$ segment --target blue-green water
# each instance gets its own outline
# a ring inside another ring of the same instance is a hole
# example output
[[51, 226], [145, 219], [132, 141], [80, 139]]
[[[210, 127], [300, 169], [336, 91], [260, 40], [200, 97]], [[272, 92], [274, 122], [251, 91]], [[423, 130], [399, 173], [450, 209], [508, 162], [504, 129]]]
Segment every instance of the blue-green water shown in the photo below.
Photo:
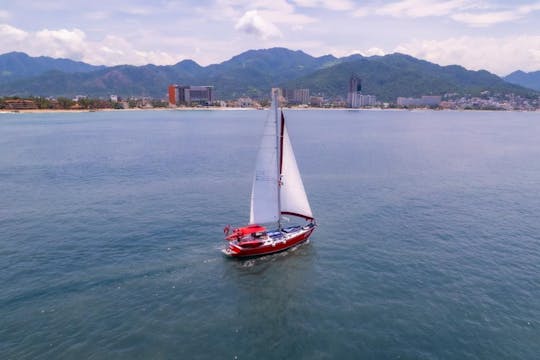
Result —
[[540, 113], [343, 111], [288, 111], [289, 130], [315, 216], [320, 224], [309, 243], [285, 253], [244, 262], [225, 259], [220, 252], [224, 224], [243, 225], [248, 219], [251, 175], [265, 111], [145, 111], [54, 114], [0, 114], [0, 359], [538, 359], [540, 352]]

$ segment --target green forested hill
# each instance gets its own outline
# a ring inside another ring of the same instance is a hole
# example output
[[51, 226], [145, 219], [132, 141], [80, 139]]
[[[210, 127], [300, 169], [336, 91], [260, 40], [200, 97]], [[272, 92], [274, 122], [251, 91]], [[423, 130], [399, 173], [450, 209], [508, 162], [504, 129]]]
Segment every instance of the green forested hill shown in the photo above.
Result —
[[533, 91], [508, 83], [497, 76], [486, 71], [470, 71], [460, 66], [441, 66], [405, 55], [399, 54], [393, 54], [380, 57], [372, 57], [341, 63], [329, 68], [319, 70], [308, 76], [298, 78], [287, 82], [284, 86], [294, 88], [301, 87], [310, 88], [312, 94], [319, 93], [327, 96], [332, 95], [343, 96], [347, 93], [348, 81], [352, 73], [357, 74], [362, 80], [363, 93], [367, 94], [376, 95], [378, 99], [385, 101], [394, 101], [398, 96], [415, 97], [423, 95], [442, 95], [448, 93], [456, 93], [462, 95], [477, 95], [484, 90], [493, 93], [513, 93], [523, 95], [532, 94]]

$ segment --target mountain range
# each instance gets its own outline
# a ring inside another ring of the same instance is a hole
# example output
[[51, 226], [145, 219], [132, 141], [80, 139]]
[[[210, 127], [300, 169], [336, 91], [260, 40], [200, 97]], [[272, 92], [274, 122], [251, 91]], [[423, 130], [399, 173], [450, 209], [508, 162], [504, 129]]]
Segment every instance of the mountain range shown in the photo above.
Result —
[[46, 72], [55, 70], [66, 73], [82, 73], [89, 72], [105, 68], [105, 66], [95, 66], [80, 62], [67, 59], [55, 59], [43, 56], [37, 57], [31, 57], [24, 53], [20, 52], [10, 52], [0, 56], [0, 78], [2, 82], [22, 79], [41, 75]]
[[540, 91], [540, 71], [532, 72], [525, 72], [518, 70], [502, 78], [508, 82], [538, 91]]
[[309, 88], [311, 93], [333, 98], [346, 97], [349, 78], [353, 72], [362, 78], [363, 93], [376, 95], [379, 100], [394, 101], [399, 96], [441, 95], [447, 93], [463, 95], [477, 95], [484, 91], [500, 94], [512, 93], [524, 96], [538, 96], [540, 85], [538, 78], [534, 79], [534, 73], [514, 73], [503, 79], [486, 71], [471, 71], [457, 65], [442, 66], [399, 53], [382, 56], [365, 57], [358, 55], [339, 58], [329, 55], [314, 57], [303, 52], [280, 48], [267, 49], [247, 51], [219, 64], [202, 66], [191, 60], [184, 60], [174, 65], [166, 66], [147, 65], [141, 66], [122, 65], [118, 66], [95, 66], [67, 59], [57, 59], [46, 57], [31, 57], [23, 53], [15, 52], [0, 55], [0, 96], [65, 96], [86, 95], [92, 97], [106, 97], [113, 93], [125, 97], [142, 97], [165, 98], [168, 84], [201, 85], [214, 85], [216, 97], [225, 100], [245, 96], [256, 98], [266, 98], [271, 87], [299, 88]]

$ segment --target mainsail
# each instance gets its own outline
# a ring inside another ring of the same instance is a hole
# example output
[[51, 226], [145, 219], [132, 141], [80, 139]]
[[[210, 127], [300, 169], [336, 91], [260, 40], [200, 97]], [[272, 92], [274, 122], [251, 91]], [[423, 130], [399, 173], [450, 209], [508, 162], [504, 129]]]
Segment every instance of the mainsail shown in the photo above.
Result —
[[277, 106], [276, 101], [272, 101], [271, 109], [265, 123], [262, 140], [257, 157], [251, 195], [251, 199], [250, 224], [257, 224], [274, 223], [278, 221], [280, 214], [278, 194], [279, 188], [278, 150], [277, 133]]

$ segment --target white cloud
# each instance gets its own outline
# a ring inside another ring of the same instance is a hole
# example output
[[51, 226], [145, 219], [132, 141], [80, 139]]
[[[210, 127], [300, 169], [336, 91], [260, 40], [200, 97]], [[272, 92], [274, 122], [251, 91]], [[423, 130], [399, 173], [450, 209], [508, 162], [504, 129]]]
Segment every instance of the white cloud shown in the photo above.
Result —
[[9, 25], [0, 24], [0, 53], [15, 51], [25, 52], [32, 56], [48, 56], [58, 58], [67, 58], [82, 61], [93, 64], [101, 64], [114, 65], [125, 64], [142, 65], [150, 63], [159, 65], [172, 64], [184, 58], [181, 54], [135, 48], [132, 42], [121, 37], [108, 35], [96, 41], [90, 41], [81, 29], [59, 29], [55, 30], [45, 29], [34, 32], [27, 32]]
[[246, 12], [238, 21], [235, 26], [235, 29], [246, 33], [255, 35], [263, 39], [267, 39], [271, 38], [282, 37], [282, 34], [278, 28], [271, 22], [267, 20], [260, 15], [257, 10], [252, 10]]
[[504, 10], [481, 12], [463, 12], [454, 14], [450, 17], [456, 21], [464, 23], [474, 27], [485, 27], [501, 23], [508, 22], [520, 19], [535, 11], [540, 10], [540, 3], [535, 3], [516, 7], [514, 7]]
[[402, 0], [400, 1], [391, 3], [383, 6], [375, 10], [375, 13], [379, 15], [386, 15], [396, 17], [410, 17], [414, 18], [432, 16], [442, 16], [447, 15], [457, 10], [463, 10], [475, 6], [474, 1], [458, 0], [446, 0], [442, 1], [438, 0]]
[[476, 37], [466, 36], [441, 40], [419, 40], [410, 42], [397, 47], [395, 51], [404, 53], [442, 65], [459, 64], [469, 69], [476, 70], [484, 69], [499, 75], [506, 75], [516, 70], [535, 71], [540, 68], [540, 36], [521, 35], [523, 36], [511, 36], [499, 38], [495, 37]]
[[524, 15], [525, 15], [534, 11], [536, 11], [540, 10], [540, 2], [536, 2], [536, 3], [525, 5], [518, 7], [518, 11]]
[[140, 59], [144, 59], [143, 64], [173, 64], [179, 61], [179, 58], [170, 54], [166, 52], [158, 51], [137, 51], [135, 52]]
[[38, 46], [43, 49], [44, 47], [48, 48], [48, 52], [53, 54], [51, 56], [75, 59], [79, 59], [83, 57], [86, 45], [85, 40], [86, 35], [81, 29], [74, 29], [70, 30], [66, 29], [54, 30], [45, 29], [35, 33], [33, 38], [37, 43], [33, 46]]
[[511, 2], [510, 5], [496, 5], [487, 1], [475, 0], [470, 1], [466, 0], [402, 0], [390, 3], [378, 8], [359, 9], [353, 14], [358, 17], [365, 16], [371, 13], [383, 16], [390, 16], [398, 18], [412, 18], [449, 16], [453, 21], [464, 23], [473, 27], [485, 27], [501, 23], [513, 21], [520, 19], [535, 11], [540, 10], [540, 2], [515, 7]]
[[451, 15], [457, 12], [485, 7], [476, 0], [471, 1], [463, 0], [400, 0], [380, 6], [374, 6], [358, 8], [353, 12], [353, 16], [358, 17], [364, 17], [370, 15], [388, 16], [398, 18], [410, 18], [435, 17], [439, 17]]
[[[209, 6], [198, 6], [195, 10], [200, 17], [204, 19], [209, 19], [215, 22], [228, 22], [232, 19], [237, 19], [245, 17], [249, 12], [250, 19], [246, 18], [245, 20], [254, 21], [255, 16], [251, 12], [255, 11], [260, 19], [275, 26], [281, 34], [282, 26], [287, 26], [294, 30], [303, 29], [304, 25], [312, 23], [316, 21], [314, 18], [296, 11], [295, 6], [286, 0], [217, 0]], [[238, 25], [238, 21], [234, 24]]]
[[458, 13], [451, 16], [452, 19], [458, 22], [461, 22], [471, 26], [478, 27], [484, 27], [496, 24], [515, 20], [521, 17], [520, 15], [514, 12], [510, 11], [497, 11], [499, 12], [476, 13]]
[[380, 48], [376, 47], [372, 47], [368, 49], [369, 50], [359, 52], [361, 55], [366, 56], [373, 56], [377, 55], [378, 56], [382, 56], [386, 54], [384, 50]]
[[55, 30], [44, 29], [36, 33], [36, 36], [40, 39], [47, 41], [59, 42], [63, 43], [76, 42], [78, 43], [84, 41], [85, 34], [82, 30], [78, 29], [69, 30], [65, 29]]
[[97, 64], [118, 65], [122, 64], [143, 65], [147, 64], [164, 65], [173, 64], [186, 57], [180, 54], [169, 52], [135, 48], [133, 43], [119, 36], [108, 35], [100, 41], [96, 42], [87, 42], [87, 49], [80, 60], [90, 63]]
[[0, 41], [3, 42], [9, 43], [14, 42], [18, 42], [24, 40], [28, 35], [28, 33], [20, 29], [14, 27], [7, 24], [0, 24]]
[[367, 8], [362, 8], [358, 9], [353, 12], [353, 16], [358, 17], [363, 17], [368, 16], [371, 12], [371, 10]]
[[349, 10], [353, 9], [355, 5], [352, 1], [346, 0], [294, 0], [294, 3], [298, 6], [303, 7], [318, 8], [322, 8], [331, 10], [342, 11]]
[[140, 16], [146, 16], [152, 14], [157, 9], [154, 7], [147, 7], [135, 6], [131, 5], [122, 8], [122, 12], [123, 12], [129, 15]]
[[331, 49], [330, 53], [334, 56], [339, 58], [340, 57], [345, 57], [353, 55], [360, 55], [365, 57], [376, 56], [382, 56], [387, 54], [386, 50], [376, 47], [372, 47], [363, 50], [357, 49], [352, 50], [344, 48], [335, 48]]

